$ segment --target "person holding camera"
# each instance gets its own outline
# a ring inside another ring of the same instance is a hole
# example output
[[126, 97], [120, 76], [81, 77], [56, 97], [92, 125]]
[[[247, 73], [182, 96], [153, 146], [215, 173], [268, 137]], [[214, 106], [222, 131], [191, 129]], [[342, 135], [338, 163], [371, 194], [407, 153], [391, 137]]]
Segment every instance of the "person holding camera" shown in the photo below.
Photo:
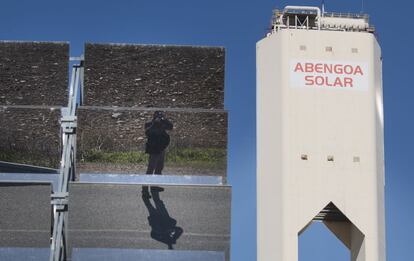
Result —
[[173, 124], [167, 119], [162, 111], [155, 111], [153, 117], [152, 121], [145, 123], [145, 133], [147, 138], [147, 142], [145, 148], [145, 152], [149, 154], [149, 158], [147, 170], [146, 174], [154, 174], [161, 175], [164, 167], [165, 154], [165, 150], [168, 146], [170, 142], [170, 137], [166, 130], [173, 130]]

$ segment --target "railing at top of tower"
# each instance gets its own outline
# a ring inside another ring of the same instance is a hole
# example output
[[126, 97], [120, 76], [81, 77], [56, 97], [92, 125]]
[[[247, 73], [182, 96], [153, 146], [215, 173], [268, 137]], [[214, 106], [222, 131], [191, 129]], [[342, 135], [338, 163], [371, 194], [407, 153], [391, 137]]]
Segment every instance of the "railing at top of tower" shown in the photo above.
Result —
[[[315, 19], [317, 26], [318, 31], [320, 28], [320, 21], [321, 11], [318, 7], [304, 6], [286, 6], [280, 16], [279, 20], [283, 23], [285, 14], [287, 14], [289, 10], [303, 12], [309, 12], [307, 13], [303, 13], [306, 15], [310, 15], [312, 11], [313, 12], [316, 12], [316, 19]], [[295, 17], [295, 23], [296, 25], [299, 19], [296, 15]], [[309, 22], [309, 16], [306, 17], [307, 21]], [[289, 16], [287, 16], [288, 21], [289, 20]], [[289, 27], [289, 21], [287, 24], [288, 24]], [[302, 21], [301, 24], [303, 23]]]
[[319, 7], [305, 6], [287, 6], [282, 10], [274, 10], [271, 25], [271, 33], [275, 32], [281, 29], [295, 29], [318, 30], [345, 31], [361, 31], [373, 33], [375, 31], [373, 27], [369, 25], [369, 16], [365, 14], [338, 13], [330, 12], [322, 12]]

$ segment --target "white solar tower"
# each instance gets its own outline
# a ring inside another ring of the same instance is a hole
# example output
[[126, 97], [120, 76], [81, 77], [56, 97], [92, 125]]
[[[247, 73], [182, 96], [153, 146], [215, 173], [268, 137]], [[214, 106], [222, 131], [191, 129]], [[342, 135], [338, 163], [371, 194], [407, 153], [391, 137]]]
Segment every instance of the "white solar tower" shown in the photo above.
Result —
[[322, 222], [349, 248], [352, 261], [385, 261], [384, 180], [382, 69], [381, 50], [367, 16], [329, 13], [322, 13], [318, 7], [287, 6], [283, 11], [275, 11], [270, 33], [257, 43], [257, 161], [258, 261], [298, 261], [298, 236], [313, 222]]

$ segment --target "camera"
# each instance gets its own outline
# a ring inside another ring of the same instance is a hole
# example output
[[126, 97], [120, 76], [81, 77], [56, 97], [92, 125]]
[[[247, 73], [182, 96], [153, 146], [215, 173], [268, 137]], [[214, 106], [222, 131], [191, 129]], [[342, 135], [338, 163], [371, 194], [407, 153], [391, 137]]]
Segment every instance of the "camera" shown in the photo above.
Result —
[[154, 120], [163, 120], [164, 118], [164, 113], [161, 111], [156, 111], [154, 114]]

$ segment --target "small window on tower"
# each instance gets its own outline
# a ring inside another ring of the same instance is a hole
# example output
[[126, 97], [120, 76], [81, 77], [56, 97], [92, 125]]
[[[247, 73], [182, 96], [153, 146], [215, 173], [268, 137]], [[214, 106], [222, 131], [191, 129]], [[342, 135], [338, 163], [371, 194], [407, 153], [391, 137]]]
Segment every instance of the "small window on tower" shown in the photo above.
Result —
[[358, 48], [353, 48], [351, 49], [352, 53], [358, 53]]
[[327, 157], [327, 161], [332, 162], [334, 161], [334, 156], [332, 155], [328, 155]]
[[306, 46], [304, 45], [300, 45], [300, 50], [302, 51], [306, 51]]
[[333, 50], [334, 49], [330, 46], [328, 46], [325, 48], [326, 52], [332, 52]]
[[301, 157], [302, 160], [308, 160], [308, 155], [306, 154], [302, 154]]
[[353, 162], [358, 163], [356, 162], [360, 162], [360, 157], [358, 156], [354, 156], [353, 158]]

